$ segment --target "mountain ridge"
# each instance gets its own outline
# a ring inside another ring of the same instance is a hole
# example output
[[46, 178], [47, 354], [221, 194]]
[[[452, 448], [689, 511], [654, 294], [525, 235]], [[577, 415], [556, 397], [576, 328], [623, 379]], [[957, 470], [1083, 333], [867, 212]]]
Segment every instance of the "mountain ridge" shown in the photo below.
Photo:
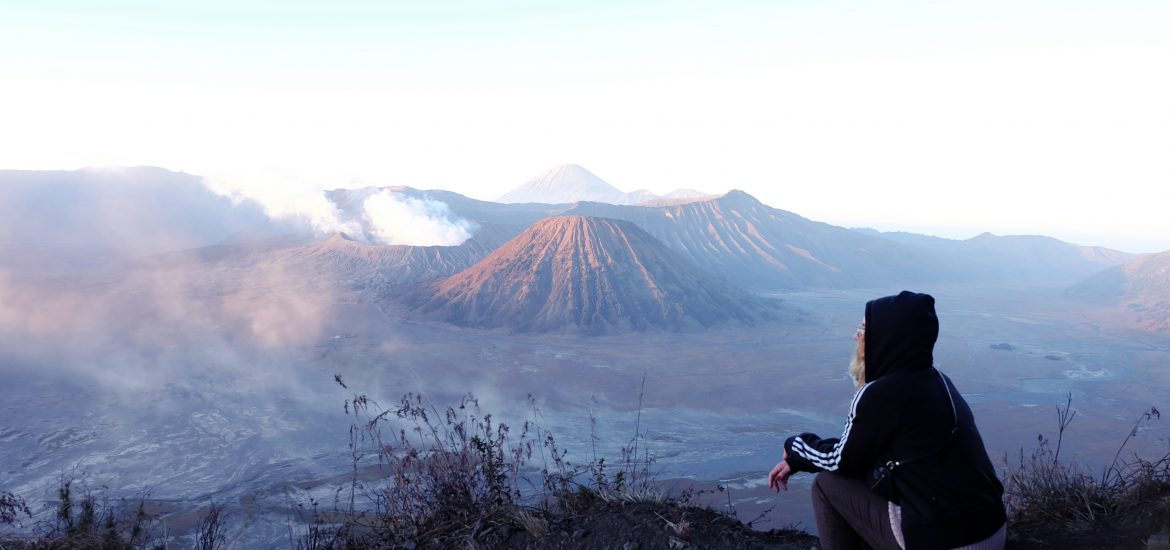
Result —
[[957, 267], [970, 279], [1009, 279], [1032, 282], [1047, 282], [1070, 285], [1101, 271], [1133, 259], [1136, 255], [1103, 247], [1079, 245], [1042, 235], [1001, 235], [985, 232], [965, 240], [950, 239], [905, 232], [880, 232], [868, 229], [857, 229], [862, 233], [918, 247], [938, 255], [940, 260]]
[[1118, 307], [1140, 329], [1149, 331], [1170, 332], [1170, 251], [1141, 255], [1123, 264], [1102, 271], [1068, 288], [1066, 294], [1073, 298]]
[[461, 325], [488, 328], [505, 327], [524, 332], [568, 331], [596, 335], [652, 329], [679, 330], [700, 329], [727, 322], [751, 324], [775, 318], [770, 305], [705, 273], [683, 260], [635, 224], [626, 221], [582, 216], [558, 216], [541, 220], [470, 268], [451, 277], [423, 285], [407, 302], [420, 314]]
[[876, 286], [897, 281], [906, 282], [925, 281], [937, 276], [926, 257], [907, 247], [799, 216], [793, 213], [769, 207], [742, 190], [731, 190], [726, 193], [683, 202], [646, 206], [611, 205], [598, 203], [579, 203], [564, 213], [621, 219], [635, 223], [680, 255], [703, 269], [750, 288], [796, 288], [810, 286]]

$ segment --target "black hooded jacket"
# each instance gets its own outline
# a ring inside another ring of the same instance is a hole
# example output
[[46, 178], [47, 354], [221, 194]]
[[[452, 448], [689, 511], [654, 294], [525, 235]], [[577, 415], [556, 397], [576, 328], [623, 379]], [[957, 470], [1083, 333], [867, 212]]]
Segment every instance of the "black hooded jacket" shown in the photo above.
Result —
[[[996, 532], [1006, 521], [1002, 498], [1003, 488], [990, 461], [969, 406], [950, 381], [933, 368], [933, 347], [938, 335], [938, 323], [931, 295], [904, 292], [868, 302], [865, 314], [865, 357], [866, 383], [854, 396], [842, 437], [823, 439], [809, 432], [789, 438], [785, 443], [788, 465], [795, 471], [836, 471], [842, 475], [864, 479], [875, 467], [888, 461], [911, 461], [895, 469], [894, 480], [898, 495], [896, 503], [902, 507], [902, 529], [907, 549], [934, 549], [955, 548], [983, 540]], [[958, 431], [951, 437], [957, 419]]]

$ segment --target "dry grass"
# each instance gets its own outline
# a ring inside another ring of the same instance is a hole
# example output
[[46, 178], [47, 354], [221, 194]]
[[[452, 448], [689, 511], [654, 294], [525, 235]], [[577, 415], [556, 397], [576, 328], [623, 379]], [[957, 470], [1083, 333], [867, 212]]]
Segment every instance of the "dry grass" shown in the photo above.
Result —
[[31, 518], [32, 515], [24, 499], [6, 491], [0, 491], [0, 525], [15, 525], [19, 527], [21, 524], [21, 517]]
[[677, 536], [685, 539], [690, 532], [691, 524], [684, 516], [676, 522], [673, 522], [664, 517], [659, 514], [658, 517], [662, 519], [670, 530]]
[[1153, 498], [1170, 490], [1170, 451], [1152, 461], [1135, 456], [1128, 460], [1122, 458], [1125, 447], [1143, 426], [1160, 418], [1160, 412], [1154, 407], [1142, 413], [1121, 443], [1111, 464], [1098, 476], [1090, 473], [1079, 463], [1060, 458], [1063, 435], [1075, 416], [1070, 397], [1065, 405], [1057, 408], [1058, 434], [1054, 448], [1043, 435], [1039, 435], [1037, 448], [1026, 457], [1022, 448], [1016, 465], [1008, 464], [1004, 477], [1005, 497], [1010, 521], [1014, 527], [1024, 530], [1036, 528], [1057, 528], [1075, 532], [1081, 532], [1107, 525], [1118, 518], [1148, 504]]
[[[595, 453], [587, 466], [571, 464], [555, 439], [537, 420], [542, 416], [530, 397], [531, 415], [516, 432], [481, 411], [475, 397], [468, 395], [456, 405], [439, 410], [417, 394], [407, 394], [395, 407], [383, 408], [365, 395], [351, 392], [344, 410], [353, 417], [349, 443], [353, 458], [352, 480], [338, 499], [338, 516], [348, 518], [331, 533], [323, 531], [328, 527], [315, 521], [299, 542], [302, 548], [422, 547], [426, 546], [475, 547], [499, 533], [521, 530], [534, 540], [548, 536], [550, 521], [570, 518], [589, 509], [592, 502], [665, 504], [678, 501], [663, 488], [653, 470], [654, 459], [640, 426], [641, 395], [634, 434], [614, 466]], [[383, 474], [374, 482], [364, 481], [358, 474], [374, 462]], [[336, 383], [349, 390], [339, 376]], [[675, 524], [685, 532], [686, 522]]]
[[596, 432], [596, 420], [591, 416], [591, 439], [594, 443], [592, 459], [588, 467], [589, 480], [591, 484], [590, 490], [603, 500], [636, 503], [663, 503], [676, 499], [663, 486], [654, 468], [655, 460], [645, 436], [641, 429], [641, 421], [646, 378], [644, 374], [641, 384], [633, 437], [619, 451], [620, 459], [612, 476], [607, 470], [609, 466], [604, 457], [598, 457], [596, 453], [596, 442], [599, 438]]
[[[62, 475], [58, 486], [56, 508], [52, 517], [38, 521], [33, 530], [37, 535], [24, 535], [0, 538], [0, 550], [55, 550], [60, 549], [125, 550], [174, 548], [181, 541], [169, 535], [159, 517], [147, 512], [148, 493], [143, 493], [134, 501], [121, 500], [112, 502], [106, 497], [104, 487], [97, 491], [91, 490], [83, 475], [79, 480], [76, 474]], [[224, 509], [222, 505], [212, 503], [200, 522], [194, 537], [194, 547], [203, 550], [219, 550], [228, 547]], [[17, 502], [22, 515], [33, 517], [21, 500], [3, 501], [9, 494], [3, 492], [0, 496], [0, 507], [6, 502]]]
[[[548, 528], [540, 517], [523, 503], [523, 483], [537, 489], [535, 493], [559, 491], [575, 474], [551, 435], [544, 434], [532, 421], [525, 421], [518, 433], [480, 410], [478, 401], [469, 394], [456, 405], [439, 409], [417, 394], [406, 394], [395, 407], [383, 408], [363, 394], [352, 393], [344, 408], [352, 417], [349, 447], [352, 454], [352, 475], [346, 494], [337, 500], [340, 514], [347, 519], [332, 536], [323, 536], [321, 524], [301, 538], [302, 548], [410, 547], [439, 540], [465, 547], [475, 546], [477, 536], [498, 523], [516, 524], [534, 536]], [[530, 482], [520, 473], [539, 458], [543, 464], [541, 485]], [[375, 464], [382, 476], [370, 483], [357, 474]], [[348, 390], [343, 380], [336, 376], [337, 383]]]
[[[626, 521], [629, 509], [670, 510], [665, 529], [654, 518], [610, 536], [633, 537], [646, 528], [680, 543], [697, 531], [690, 518], [690, 491], [674, 496], [663, 487], [654, 469], [655, 461], [640, 422], [642, 394], [634, 433], [614, 463], [595, 455], [584, 467], [571, 463], [553, 436], [536, 421], [542, 416], [530, 397], [532, 415], [515, 430], [480, 410], [479, 403], [470, 394], [454, 405], [440, 409], [417, 394], [408, 394], [392, 407], [383, 407], [365, 395], [351, 391], [338, 376], [335, 381], [348, 392], [344, 410], [351, 418], [348, 446], [352, 459], [351, 477], [335, 494], [331, 508], [324, 510], [315, 499], [297, 505], [298, 531], [290, 533], [290, 546], [308, 550], [381, 548], [497, 548], [515, 544], [534, 547], [563, 545], [566, 535], [575, 540], [583, 522], [596, 533]], [[62, 479], [57, 514], [35, 539], [0, 540], [0, 547], [26, 549], [55, 548], [153, 548], [180, 543], [204, 550], [216, 550], [233, 544], [226, 529], [232, 520], [222, 503], [213, 503], [203, 511], [202, 519], [181, 539], [166, 533], [166, 522], [146, 512], [145, 494], [136, 505], [111, 504], [72, 480]], [[0, 518], [6, 526], [29, 514], [23, 499], [0, 492]]]
[[539, 538], [545, 536], [548, 531], [548, 522], [542, 518], [528, 510], [522, 509], [515, 509], [512, 514], [512, 519], [530, 535], [534, 538]]

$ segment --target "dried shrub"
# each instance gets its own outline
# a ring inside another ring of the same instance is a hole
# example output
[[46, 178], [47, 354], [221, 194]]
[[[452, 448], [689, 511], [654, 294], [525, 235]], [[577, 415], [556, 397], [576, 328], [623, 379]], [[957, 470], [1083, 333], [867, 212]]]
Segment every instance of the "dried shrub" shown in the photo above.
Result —
[[19, 527], [21, 524], [20, 517], [23, 516], [29, 518], [33, 517], [24, 499], [6, 491], [0, 491], [0, 525], [14, 525]]
[[1064, 406], [1057, 406], [1057, 439], [1054, 448], [1043, 434], [1039, 435], [1036, 449], [1026, 456], [1022, 448], [1016, 466], [1008, 463], [1004, 478], [1005, 496], [1010, 521], [1014, 527], [1024, 530], [1057, 528], [1073, 532], [1081, 532], [1108, 524], [1116, 518], [1148, 503], [1151, 498], [1170, 490], [1170, 451], [1153, 461], [1135, 456], [1123, 460], [1124, 449], [1144, 425], [1160, 418], [1160, 412], [1154, 407], [1142, 413], [1121, 443], [1112, 461], [1099, 476], [1091, 475], [1080, 463], [1060, 458], [1063, 435], [1077, 413], [1071, 407], [1071, 394]]
[[[408, 393], [392, 408], [383, 408], [365, 395], [353, 393], [344, 406], [352, 418], [349, 446], [353, 465], [347, 498], [339, 500], [341, 512], [348, 518], [331, 539], [313, 532], [315, 548], [337, 546], [358, 547], [377, 544], [410, 547], [426, 542], [468, 539], [488, 521], [513, 521], [527, 530], [537, 530], [538, 522], [522, 506], [522, 470], [530, 465], [535, 452], [552, 452], [551, 463], [546, 455], [543, 486], [556, 487], [558, 477], [572, 477], [556, 470], [570, 467], [550, 434], [541, 442], [532, 422], [526, 421], [517, 435], [507, 425], [482, 412], [475, 397], [467, 394], [459, 403], [441, 410], [416, 393]], [[364, 481], [371, 465], [379, 472], [375, 482]], [[347, 388], [340, 377], [334, 377], [341, 386]]]

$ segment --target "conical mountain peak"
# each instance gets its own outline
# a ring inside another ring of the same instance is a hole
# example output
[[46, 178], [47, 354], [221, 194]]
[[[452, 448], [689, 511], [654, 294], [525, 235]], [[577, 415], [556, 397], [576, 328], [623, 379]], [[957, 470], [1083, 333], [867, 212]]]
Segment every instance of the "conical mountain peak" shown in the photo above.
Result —
[[484, 327], [504, 327], [524, 331], [562, 331], [602, 334], [655, 328], [677, 330], [701, 328], [725, 321], [752, 323], [771, 317], [770, 308], [745, 292], [705, 274], [631, 222], [584, 216], [561, 216], [543, 219], [472, 267], [456, 275], [423, 287], [413, 301], [416, 311], [461, 325]]
[[496, 202], [509, 203], [535, 203], [558, 204], [586, 201], [614, 203], [625, 203], [625, 193], [611, 185], [583, 167], [575, 164], [566, 164], [551, 169], [514, 190], [498, 198]]

